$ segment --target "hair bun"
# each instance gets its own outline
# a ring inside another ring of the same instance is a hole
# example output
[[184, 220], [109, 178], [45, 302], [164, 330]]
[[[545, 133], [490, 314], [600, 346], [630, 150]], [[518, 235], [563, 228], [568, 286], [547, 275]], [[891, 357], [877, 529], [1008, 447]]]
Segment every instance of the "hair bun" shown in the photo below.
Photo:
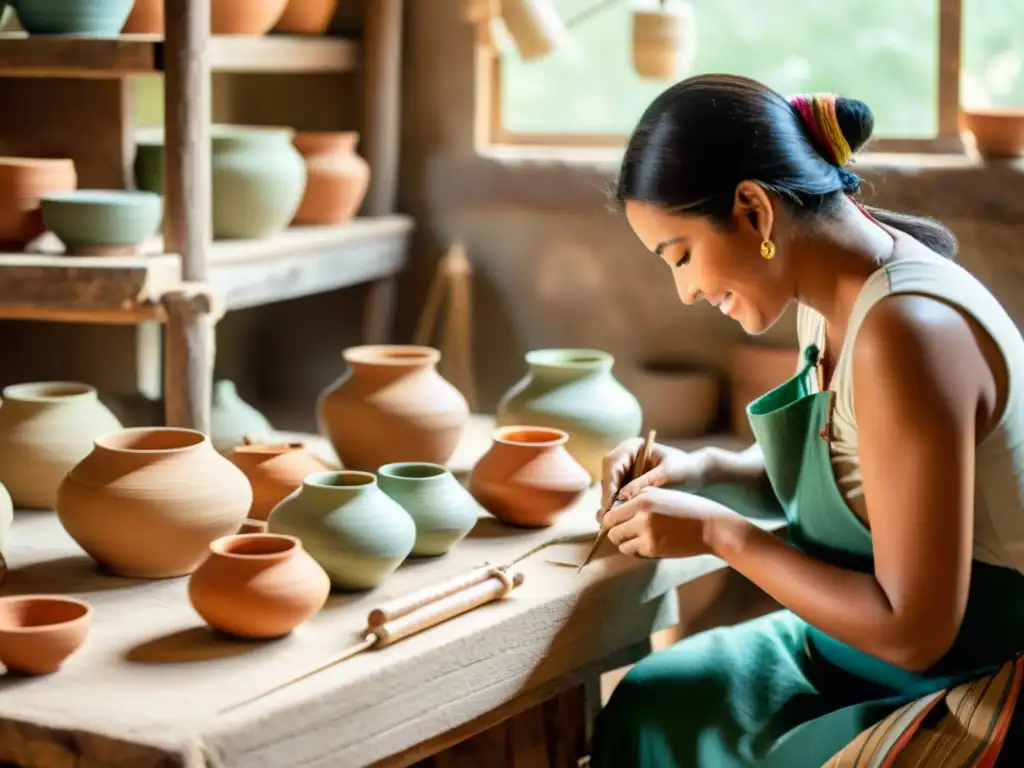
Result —
[[872, 135], [874, 126], [874, 116], [867, 104], [857, 99], [837, 97], [835, 101], [835, 109], [836, 119], [844, 137], [848, 144], [852, 153], [856, 153], [865, 145]]
[[812, 136], [821, 153], [831, 162], [840, 167], [844, 166], [849, 160], [870, 138], [874, 125], [873, 113], [863, 101], [826, 94], [803, 94], [791, 97], [789, 101]]

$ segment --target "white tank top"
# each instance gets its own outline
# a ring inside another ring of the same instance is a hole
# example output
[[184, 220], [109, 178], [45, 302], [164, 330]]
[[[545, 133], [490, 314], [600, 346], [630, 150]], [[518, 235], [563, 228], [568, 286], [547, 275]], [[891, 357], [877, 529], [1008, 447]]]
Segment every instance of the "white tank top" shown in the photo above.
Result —
[[[961, 266], [928, 250], [906, 235], [898, 235], [901, 255], [873, 273], [866, 281], [853, 307], [843, 347], [839, 350], [829, 388], [835, 392], [831, 447], [833, 470], [841, 493], [860, 518], [868, 520], [861, 481], [852, 370], [852, 350], [858, 331], [868, 311], [881, 299], [892, 294], [907, 293], [932, 296], [951, 304], [976, 320], [996, 342], [1008, 368], [1008, 390], [1005, 410], [996, 427], [976, 449], [974, 557], [980, 561], [1024, 571], [1024, 339], [1012, 319], [986, 287]], [[824, 350], [825, 324], [822, 315], [801, 304], [796, 319], [801, 350], [813, 343]]]

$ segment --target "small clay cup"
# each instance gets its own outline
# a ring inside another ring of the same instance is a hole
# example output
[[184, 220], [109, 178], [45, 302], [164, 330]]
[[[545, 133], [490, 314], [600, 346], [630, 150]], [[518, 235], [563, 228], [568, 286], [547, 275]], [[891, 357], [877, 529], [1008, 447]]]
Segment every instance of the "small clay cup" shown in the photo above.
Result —
[[60, 595], [25, 595], [0, 598], [0, 660], [9, 671], [29, 675], [43, 675], [56, 672], [66, 660], [83, 645], [91, 626], [92, 607], [86, 601]]

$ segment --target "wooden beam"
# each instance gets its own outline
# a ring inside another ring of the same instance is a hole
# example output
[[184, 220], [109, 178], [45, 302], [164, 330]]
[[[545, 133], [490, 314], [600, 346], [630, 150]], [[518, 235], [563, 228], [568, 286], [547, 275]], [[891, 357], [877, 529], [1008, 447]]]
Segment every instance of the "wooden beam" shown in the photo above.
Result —
[[165, 419], [168, 426], [191, 428], [209, 434], [212, 391], [212, 375], [215, 356], [215, 326], [218, 315], [218, 304], [210, 288], [200, 285], [164, 294], [162, 301], [167, 320], [165, 335], [164, 375], [165, 397]]
[[403, 0], [369, 0], [366, 14], [364, 40], [364, 73], [363, 84], [364, 114], [362, 137], [362, 153], [373, 170], [369, 189], [363, 205], [363, 215], [376, 216], [388, 214], [396, 210], [399, 164], [403, 10]]
[[940, 137], [950, 137], [959, 139], [961, 102], [960, 89], [962, 58], [963, 16], [963, 0], [939, 0], [939, 55], [938, 132]]

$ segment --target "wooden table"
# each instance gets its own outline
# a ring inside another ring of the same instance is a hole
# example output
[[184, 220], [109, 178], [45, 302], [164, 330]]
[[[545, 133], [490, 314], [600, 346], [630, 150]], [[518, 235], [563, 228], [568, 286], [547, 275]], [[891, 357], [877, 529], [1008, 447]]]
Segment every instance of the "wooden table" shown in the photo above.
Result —
[[[608, 545], [582, 574], [549, 561], [580, 562], [588, 543], [561, 545], [541, 552], [521, 565], [526, 583], [507, 598], [380, 651], [370, 651], [260, 701], [222, 716], [216, 711], [321, 662], [358, 640], [368, 611], [384, 600], [484, 563], [502, 563], [556, 534], [595, 532], [596, 487], [552, 529], [533, 531], [509, 528], [487, 517], [447, 557], [410, 561], [372, 593], [333, 595], [323, 611], [284, 640], [260, 643], [229, 640], [206, 628], [185, 597], [187, 580], [138, 581], [104, 576], [69, 538], [51, 512], [17, 511], [10, 537], [10, 574], [0, 594], [56, 592], [86, 597], [94, 606], [94, 627], [86, 644], [58, 673], [47, 678], [0, 678], [0, 760], [28, 766], [176, 766], [313, 767], [408, 766], [420, 761], [532, 709], [557, 737], [522, 731], [515, 738], [519, 754], [470, 757], [464, 746], [430, 759], [430, 766], [506, 766], [573, 766], [586, 749], [587, 722], [595, 702], [592, 682], [597, 674], [633, 662], [647, 650], [651, 633], [677, 622], [676, 586], [725, 567], [713, 557], [648, 562], [621, 556]], [[487, 421], [477, 421], [455, 459], [464, 467], [476, 460]]]

